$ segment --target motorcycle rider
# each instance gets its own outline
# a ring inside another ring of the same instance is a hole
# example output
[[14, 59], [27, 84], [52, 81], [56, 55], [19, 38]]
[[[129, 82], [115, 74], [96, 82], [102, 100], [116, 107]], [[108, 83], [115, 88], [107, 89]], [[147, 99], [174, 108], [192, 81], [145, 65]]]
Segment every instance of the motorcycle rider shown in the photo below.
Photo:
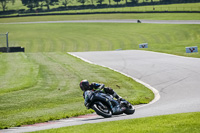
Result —
[[[86, 90], [90, 90], [95, 91], [101, 90], [101, 92], [112, 95], [113, 97], [117, 99], [117, 100], [119, 103], [122, 99], [123, 101], [122, 97], [119, 96], [113, 89], [108, 87], [104, 87], [104, 84], [94, 83], [94, 82], [90, 84], [89, 83], [87, 80], [82, 80], [80, 83], [80, 87], [83, 92], [83, 96], [85, 100], [85, 102], [84, 103], [87, 108], [88, 108], [88, 100], [87, 95], [84, 94], [88, 91]], [[117, 104], [115, 105], [114, 105], [112, 109], [113, 113], [119, 113], [125, 110], [124, 108], [120, 108], [120, 104], [115, 103]]]

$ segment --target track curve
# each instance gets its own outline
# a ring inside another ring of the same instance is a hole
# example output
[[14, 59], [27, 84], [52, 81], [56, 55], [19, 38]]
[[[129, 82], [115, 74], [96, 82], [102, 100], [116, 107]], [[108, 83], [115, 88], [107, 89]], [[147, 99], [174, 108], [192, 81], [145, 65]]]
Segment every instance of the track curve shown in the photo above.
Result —
[[200, 96], [199, 98], [200, 90], [200, 58], [193, 58], [177, 56], [173, 55], [154, 52], [137, 50], [126, 50], [124, 51], [88, 52], [82, 52], [72, 53], [97, 64], [106, 66], [114, 69], [134, 77], [152, 86], [158, 90], [161, 96], [160, 100], [154, 104], [147, 106], [144, 108], [140, 108], [133, 117], [142, 117], [159, 115], [179, 113], [190, 112], [200, 112]]

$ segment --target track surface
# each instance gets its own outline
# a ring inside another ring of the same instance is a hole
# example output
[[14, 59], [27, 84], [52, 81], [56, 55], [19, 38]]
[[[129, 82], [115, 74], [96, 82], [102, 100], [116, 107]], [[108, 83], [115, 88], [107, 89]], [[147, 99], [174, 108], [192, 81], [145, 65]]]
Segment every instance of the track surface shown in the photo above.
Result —
[[47, 129], [56, 128], [67, 126], [78, 125], [88, 123], [95, 123], [107, 121], [112, 121], [126, 119], [130, 119], [144, 117], [160, 115], [179, 113], [190, 112], [200, 112], [200, 81], [200, 58], [189, 58], [172, 55], [153, 52], [136, 50], [127, 50], [125, 51], [117, 51], [95, 52], [80, 52], [70, 53], [100, 65], [106, 66], [122, 72], [138, 79], [149, 84], [158, 90], [161, 96], [160, 100], [154, 103], [144, 107], [140, 108], [136, 107], [136, 111], [134, 115], [123, 115], [115, 117], [105, 119], [99, 116], [93, 114], [85, 116], [81, 116], [78, 118], [73, 118], [32, 125], [27, 126], [23, 127], [18, 127], [5, 130], [1, 130], [0, 132], [10, 132], [14, 133], [21, 132], [27, 132]]

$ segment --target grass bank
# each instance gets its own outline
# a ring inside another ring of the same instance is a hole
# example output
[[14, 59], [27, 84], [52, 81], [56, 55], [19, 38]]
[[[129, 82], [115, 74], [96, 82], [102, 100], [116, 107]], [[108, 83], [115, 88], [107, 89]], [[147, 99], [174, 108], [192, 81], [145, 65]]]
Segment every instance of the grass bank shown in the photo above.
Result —
[[120, 132], [131, 133], [135, 132], [138, 133], [166, 133], [199, 133], [200, 131], [200, 123], [199, 119], [200, 115], [200, 111], [196, 113], [187, 113], [179, 114], [167, 115], [151, 117], [135, 119], [116, 121], [110, 122], [106, 122], [91, 124], [87, 124], [76, 126], [67, 127], [56, 129], [38, 131], [33, 133], [83, 133], [87, 132], [88, 133], [94, 133], [92, 132], [99, 133], [122, 133]]
[[90, 64], [68, 54], [59, 52], [50, 52], [46, 53], [20, 53], [0, 54], [0, 102], [0, 129], [5, 128], [48, 121], [91, 113], [93, 110], [87, 110], [84, 106], [84, 100], [80, 89], [79, 84], [82, 79], [87, 79], [91, 82], [96, 82], [103, 83], [107, 86], [112, 87], [120, 95], [128, 100], [133, 104], [147, 103], [154, 98], [153, 93], [142, 85], [137, 83], [130, 78], [109, 69]]
[[25, 52], [51, 52], [58, 51], [56, 52], [85, 51], [104, 51], [120, 49], [126, 50], [129, 49], [139, 49], [139, 44], [148, 42], [150, 48], [144, 49], [146, 50], [167, 53], [184, 56], [200, 57], [200, 53], [186, 54], [185, 47], [194, 46], [200, 46], [200, 25], [174, 24], [150, 24], [112, 23], [55, 23], [53, 24], [10, 24], [0, 25], [1, 32], [9, 32], [9, 42], [10, 46], [21, 46], [25, 47]]

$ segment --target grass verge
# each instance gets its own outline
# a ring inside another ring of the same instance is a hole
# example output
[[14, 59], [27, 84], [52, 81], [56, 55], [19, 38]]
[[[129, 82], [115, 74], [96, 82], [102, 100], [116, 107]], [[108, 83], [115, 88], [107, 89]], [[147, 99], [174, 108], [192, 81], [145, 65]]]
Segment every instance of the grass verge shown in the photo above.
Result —
[[33, 133], [83, 133], [87, 132], [88, 133], [94, 133], [92, 132], [99, 133], [122, 133], [120, 132], [131, 133], [135, 132], [138, 133], [162, 133], [160, 132], [169, 133], [199, 133], [200, 131], [200, 123], [199, 119], [200, 115], [200, 111], [195, 113], [185, 113], [179, 114], [167, 115], [151, 117], [142, 118], [126, 120], [107, 122], [98, 123], [92, 124], [87, 124], [75, 126], [59, 128], [59, 129], [44, 130]]
[[91, 82], [96, 82], [103, 83], [107, 86], [111, 87], [120, 95], [131, 102], [132, 104], [149, 103], [154, 97], [153, 93], [148, 89], [142, 85], [127, 77], [110, 69], [90, 64], [87, 63], [77, 58], [65, 53], [49, 53], [20, 53], [0, 54], [0, 68], [1, 66], [0, 76], [0, 129], [28, 124], [32, 124], [42, 122], [86, 114], [94, 111], [86, 109], [83, 104], [84, 100], [80, 89], [79, 84], [82, 79], [87, 79]]

